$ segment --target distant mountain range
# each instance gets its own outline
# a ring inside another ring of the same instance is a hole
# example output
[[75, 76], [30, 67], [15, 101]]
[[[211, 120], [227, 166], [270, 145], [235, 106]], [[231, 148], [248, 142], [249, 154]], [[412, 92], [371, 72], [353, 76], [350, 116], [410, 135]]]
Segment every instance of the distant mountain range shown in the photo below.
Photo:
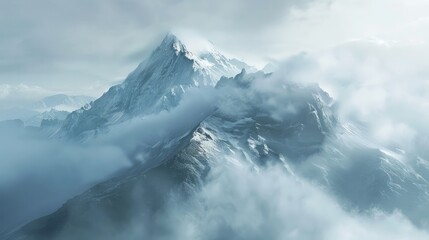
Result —
[[95, 98], [87, 96], [70, 96], [63, 94], [55, 94], [57, 95], [48, 96], [38, 101], [33, 103], [26, 106], [16, 107], [8, 109], [4, 109], [0, 110], [0, 121], [18, 119], [22, 120], [26, 126], [34, 126], [39, 127], [43, 119], [47, 119], [51, 120], [53, 119], [64, 120], [69, 113], [82, 107], [90, 103]]
[[65, 111], [70, 112], [78, 109], [88, 104], [96, 98], [85, 96], [70, 96], [63, 94], [55, 94], [57, 95], [48, 96], [33, 104], [30, 108], [35, 110], [39, 112], [45, 112], [54, 109], [58, 111]]

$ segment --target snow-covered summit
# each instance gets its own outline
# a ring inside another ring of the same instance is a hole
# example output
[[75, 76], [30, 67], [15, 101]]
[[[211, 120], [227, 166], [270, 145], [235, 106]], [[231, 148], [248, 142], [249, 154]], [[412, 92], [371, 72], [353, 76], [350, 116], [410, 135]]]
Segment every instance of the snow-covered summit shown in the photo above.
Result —
[[167, 37], [175, 38], [175, 39], [180, 41], [182, 44], [186, 46], [187, 50], [193, 53], [198, 55], [203, 53], [212, 52], [216, 51], [216, 47], [213, 44], [213, 43], [197, 34], [191, 32], [183, 31], [179, 31], [181, 30], [177, 31], [171, 32], [167, 34]]
[[64, 124], [61, 133], [69, 137], [75, 137], [85, 134], [93, 134], [107, 126], [139, 115], [155, 113], [163, 110], [167, 110], [177, 106], [184, 92], [193, 87], [210, 86], [214, 87], [222, 76], [231, 77], [236, 75], [244, 68], [251, 72], [253, 68], [238, 60], [226, 57], [209, 44], [202, 48], [200, 43], [196, 49], [184, 43], [174, 34], [168, 33], [160, 44], [145, 61], [140, 64], [121, 84], [111, 87], [105, 94], [91, 104], [90, 108], [80, 109], [69, 115]]
[[[212, 43], [200, 37], [194, 36], [190, 37], [187, 35], [182, 35], [180, 38], [176, 35], [172, 33], [168, 33], [157, 48], [152, 54], [150, 58], [153, 60], [158, 59], [162, 60], [171, 57], [171, 51], [173, 51], [177, 57], [181, 55], [187, 59], [193, 61], [192, 65], [195, 71], [201, 71], [210, 78], [211, 81], [202, 83], [202, 85], [210, 85], [214, 86], [219, 79], [223, 76], [230, 77], [234, 76], [244, 68], [249, 72], [255, 72], [257, 68], [247, 65], [246, 63], [235, 58], [231, 58], [227, 57], [222, 53], [216, 49]], [[145, 62], [138, 67], [137, 71], [142, 71], [146, 65]]]

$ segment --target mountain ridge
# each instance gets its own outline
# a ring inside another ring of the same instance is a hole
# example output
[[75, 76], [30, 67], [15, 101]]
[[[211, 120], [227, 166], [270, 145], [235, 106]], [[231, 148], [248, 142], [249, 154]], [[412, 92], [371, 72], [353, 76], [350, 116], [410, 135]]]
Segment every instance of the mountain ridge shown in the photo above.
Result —
[[83, 138], [95, 135], [106, 130], [107, 126], [126, 120], [139, 115], [145, 115], [159, 112], [163, 110], [168, 110], [178, 105], [182, 95], [190, 88], [208, 86], [214, 87], [218, 80], [223, 76], [232, 77], [241, 71], [243, 66], [247, 66], [251, 71], [253, 68], [235, 59], [228, 59], [219, 52], [213, 49], [208, 52], [202, 52], [198, 54], [189, 51], [187, 47], [174, 35], [169, 33], [147, 59], [128, 75], [124, 82], [111, 88], [89, 106], [71, 113], [66, 119], [59, 133], [60, 136], [68, 138]]

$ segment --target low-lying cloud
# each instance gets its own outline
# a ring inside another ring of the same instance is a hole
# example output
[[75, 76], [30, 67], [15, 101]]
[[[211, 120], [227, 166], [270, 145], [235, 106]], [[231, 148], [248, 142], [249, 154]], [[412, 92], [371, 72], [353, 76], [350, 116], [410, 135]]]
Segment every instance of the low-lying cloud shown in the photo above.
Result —
[[179, 211], [178, 216], [185, 216], [179, 225], [180, 232], [185, 234], [184, 238], [203, 239], [300, 239], [304, 240], [317, 239], [409, 239], [426, 239], [429, 234], [416, 228], [398, 212], [390, 215], [375, 211], [367, 215], [362, 215], [346, 212], [342, 209], [335, 199], [329, 196], [318, 187], [286, 174], [284, 170], [277, 168], [270, 168], [258, 173], [236, 167], [227, 168], [221, 167], [215, 170], [213, 176], [220, 176], [212, 179], [197, 197], [191, 206], [184, 211]]
[[0, 143], [0, 197], [0, 232], [10, 227], [50, 213], [60, 207], [66, 200], [77, 195], [95, 184], [112, 176], [120, 170], [130, 166], [138, 161], [154, 166], [158, 165], [162, 162], [150, 162], [155, 155], [143, 157], [147, 153], [155, 151], [157, 146], [162, 155], [168, 151], [167, 145], [177, 144], [184, 137], [197, 127], [202, 120], [214, 111], [217, 96], [214, 89], [203, 88], [198, 90], [190, 90], [185, 95], [179, 106], [170, 111], [134, 119], [128, 122], [112, 127], [108, 133], [95, 139], [90, 139], [86, 143], [64, 142], [57, 139], [47, 139], [31, 136], [31, 130], [25, 131], [20, 128], [1, 128]]
[[56, 140], [46, 140], [25, 135], [18, 137], [20, 130], [2, 128], [0, 138], [0, 227], [0, 232], [6, 229], [47, 214], [58, 208], [68, 199], [80, 193], [96, 183], [111, 176], [120, 169], [131, 166], [119, 148], [108, 146], [95, 146], [89, 147], [71, 143], [67, 143]]
[[[287, 174], [283, 168], [273, 167], [257, 172], [245, 166], [229, 165], [224, 163], [213, 168], [208, 181], [201, 191], [197, 193], [185, 202], [179, 201], [170, 195], [170, 203], [150, 221], [135, 221], [124, 231], [117, 234], [115, 239], [138, 239], [144, 236], [154, 239], [284, 239], [310, 240], [315, 239], [325, 240], [338, 239], [356, 240], [361, 239], [375, 240], [386, 239], [427, 239], [429, 234], [417, 228], [398, 212], [388, 214], [375, 210], [368, 211], [365, 215], [344, 211], [338, 202], [319, 187]], [[150, 229], [163, 229], [162, 234], [154, 234]]]

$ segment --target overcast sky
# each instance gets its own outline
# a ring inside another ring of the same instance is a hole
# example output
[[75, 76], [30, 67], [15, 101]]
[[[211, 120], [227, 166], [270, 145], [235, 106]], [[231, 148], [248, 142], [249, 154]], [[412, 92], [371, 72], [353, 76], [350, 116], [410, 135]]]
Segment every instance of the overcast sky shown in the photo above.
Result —
[[196, 32], [213, 42], [215, 46], [229, 54], [242, 59], [255, 66], [262, 67], [269, 61], [280, 60], [302, 51], [311, 52], [331, 47], [350, 40], [375, 38], [391, 42], [397, 41], [408, 44], [422, 44], [428, 39], [429, 11], [429, 1], [425, 0], [239, 0], [198, 1], [194, 0], [126, 0], [122, 1], [108, 0], [41, 0], [37, 1], [19, 0], [10, 1], [0, 0], [0, 101], [18, 92], [25, 95], [41, 96], [59, 92], [98, 96], [110, 86], [122, 80], [145, 57], [164, 34], [170, 30], [188, 30]]

